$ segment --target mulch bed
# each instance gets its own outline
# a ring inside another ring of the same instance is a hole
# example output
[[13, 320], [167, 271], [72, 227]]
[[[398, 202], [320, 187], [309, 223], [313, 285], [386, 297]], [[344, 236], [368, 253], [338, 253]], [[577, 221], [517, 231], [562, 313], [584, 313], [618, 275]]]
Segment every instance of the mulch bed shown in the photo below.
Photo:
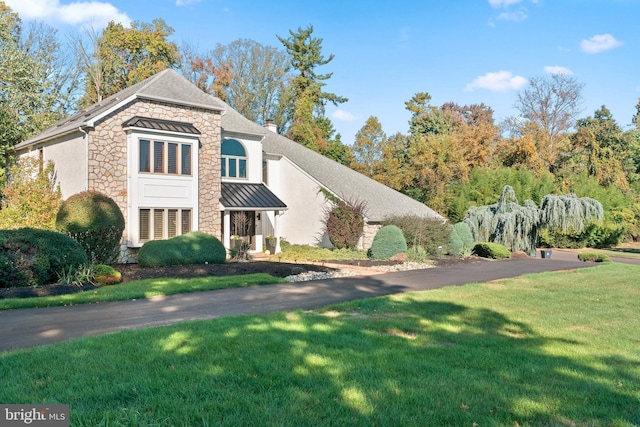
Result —
[[[265, 273], [282, 278], [307, 271], [329, 272], [337, 269], [329, 266], [341, 265], [347, 266], [370, 267], [398, 264], [389, 261], [355, 260], [334, 260], [319, 264], [294, 263], [265, 261], [229, 262], [222, 264], [179, 265], [164, 267], [141, 267], [137, 264], [120, 264], [113, 266], [116, 270], [121, 272], [124, 283], [136, 280], [159, 278], [192, 278], [214, 276], [226, 276]], [[89, 283], [81, 287], [72, 285], [57, 284], [35, 287], [0, 288], [0, 299], [9, 298], [21, 298], [60, 295], [96, 289], [93, 285]], [[475, 257], [458, 258], [452, 257], [444, 257], [436, 261], [439, 267], [446, 267], [467, 262], [475, 262], [482, 259]]]

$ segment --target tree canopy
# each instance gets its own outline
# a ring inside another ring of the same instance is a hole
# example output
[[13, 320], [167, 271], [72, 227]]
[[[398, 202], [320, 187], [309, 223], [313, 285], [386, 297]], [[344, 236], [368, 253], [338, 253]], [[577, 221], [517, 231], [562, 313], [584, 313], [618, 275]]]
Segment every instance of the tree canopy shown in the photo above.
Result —
[[56, 38], [55, 29], [41, 25], [34, 25], [24, 32], [20, 18], [4, 3], [0, 1], [0, 169], [4, 168], [5, 156], [9, 154], [14, 145], [42, 130], [65, 116], [72, 107], [77, 75], [72, 64], [65, 63], [65, 53]]
[[167, 39], [173, 34], [173, 30], [163, 19], [156, 19], [149, 23], [133, 21], [130, 28], [120, 23], [110, 22], [100, 35], [93, 39], [94, 44], [92, 52], [84, 56], [85, 85], [85, 95], [82, 101], [83, 106], [90, 105], [118, 92], [155, 74], [167, 68], [176, 67], [179, 63], [179, 51], [177, 45]]
[[328, 64], [334, 59], [334, 55], [325, 58], [322, 53], [322, 39], [313, 37], [313, 26], [295, 31], [290, 30], [288, 38], [277, 36], [289, 56], [289, 65], [294, 74], [290, 81], [290, 85], [287, 93], [283, 98], [285, 105], [284, 110], [289, 118], [290, 126], [286, 133], [289, 138], [305, 146], [323, 154], [327, 153], [331, 144], [340, 141], [339, 133], [331, 142], [332, 132], [328, 132], [332, 127], [325, 116], [325, 106], [329, 102], [335, 105], [346, 102], [347, 98], [322, 90], [333, 73], [319, 74], [316, 68]]

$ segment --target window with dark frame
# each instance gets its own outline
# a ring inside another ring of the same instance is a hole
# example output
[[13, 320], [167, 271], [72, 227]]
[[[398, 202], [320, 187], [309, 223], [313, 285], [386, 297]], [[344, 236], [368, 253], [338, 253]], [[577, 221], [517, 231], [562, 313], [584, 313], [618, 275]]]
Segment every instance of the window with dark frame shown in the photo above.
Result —
[[158, 174], [185, 175], [192, 175], [192, 144], [160, 141], [153, 141], [145, 139], [139, 139], [139, 172], [150, 172]]
[[139, 172], [151, 172], [150, 164], [151, 166], [150, 155], [150, 141], [141, 139], [139, 142], [139, 152], [140, 156], [139, 165]]
[[152, 240], [163, 240], [187, 233], [192, 231], [192, 209], [168, 208], [144, 208], [139, 210], [139, 241], [144, 242]]
[[174, 143], [167, 143], [167, 173], [172, 174], [178, 174], [178, 144]]
[[164, 173], [164, 148], [165, 144], [161, 141], [154, 141], [153, 167], [154, 173]]
[[221, 148], [221, 176], [229, 178], [247, 178], [247, 157], [245, 148], [239, 141], [232, 139], [227, 139], [223, 141]]

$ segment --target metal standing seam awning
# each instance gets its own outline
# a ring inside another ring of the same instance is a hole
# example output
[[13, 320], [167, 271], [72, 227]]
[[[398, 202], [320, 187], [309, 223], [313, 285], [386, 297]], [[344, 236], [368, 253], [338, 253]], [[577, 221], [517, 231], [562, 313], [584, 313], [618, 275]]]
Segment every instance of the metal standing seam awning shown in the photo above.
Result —
[[164, 131], [168, 131], [187, 134], [200, 135], [200, 131], [191, 123], [143, 117], [139, 116], [134, 116], [123, 123], [121, 127], [126, 128], [130, 127]]
[[224, 210], [252, 210], [256, 211], [275, 210], [283, 210], [287, 209], [286, 204], [282, 201], [262, 183], [258, 184], [244, 183], [233, 183], [223, 182], [221, 185], [221, 194], [220, 203], [224, 208]]

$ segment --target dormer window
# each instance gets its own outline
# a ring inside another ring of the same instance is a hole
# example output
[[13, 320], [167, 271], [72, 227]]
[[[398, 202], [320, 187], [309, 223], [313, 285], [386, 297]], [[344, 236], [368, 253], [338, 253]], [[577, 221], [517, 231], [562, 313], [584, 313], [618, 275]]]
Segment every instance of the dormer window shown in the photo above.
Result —
[[223, 141], [221, 148], [221, 176], [224, 178], [247, 178], [247, 160], [246, 149], [239, 141], [232, 139], [227, 139]]

